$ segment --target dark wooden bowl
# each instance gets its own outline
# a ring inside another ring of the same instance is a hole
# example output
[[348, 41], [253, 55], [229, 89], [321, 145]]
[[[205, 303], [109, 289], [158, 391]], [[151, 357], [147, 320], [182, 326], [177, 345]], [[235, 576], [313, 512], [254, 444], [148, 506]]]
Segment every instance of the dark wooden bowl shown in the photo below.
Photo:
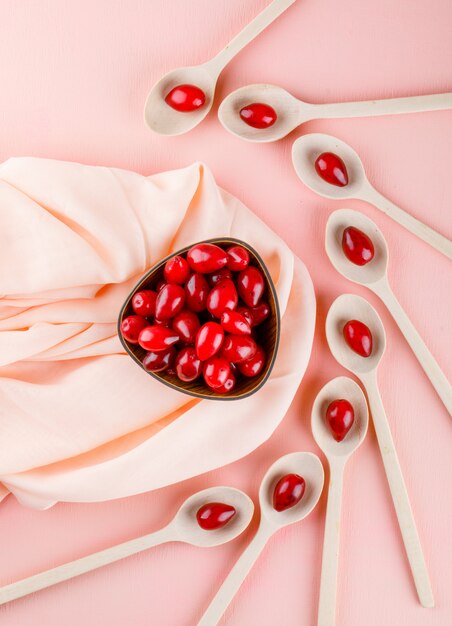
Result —
[[[202, 377], [192, 382], [184, 382], [164, 372], [146, 372], [151, 376], [169, 387], [198, 398], [224, 401], [241, 399], [250, 396], [261, 388], [268, 378], [272, 370], [278, 349], [280, 334], [280, 312], [274, 285], [267, 269], [261, 257], [250, 245], [243, 241], [234, 238], [222, 237], [196, 243], [212, 243], [224, 248], [236, 244], [240, 245], [247, 249], [250, 255], [250, 265], [254, 265], [262, 271], [266, 281], [266, 288], [265, 297], [271, 309], [271, 314], [265, 321], [254, 329], [257, 334], [257, 341], [265, 350], [267, 357], [266, 365], [260, 375], [252, 378], [240, 376], [233, 391], [228, 394], [219, 394], [205, 384]], [[131, 291], [120, 311], [118, 322], [118, 335], [127, 353], [142, 367], [142, 361], [147, 351], [135, 344], [129, 344], [121, 335], [120, 326], [123, 319], [128, 316], [134, 314], [131, 303], [133, 295], [138, 291], [145, 289], [155, 289], [156, 284], [163, 279], [164, 264], [173, 256], [185, 254], [196, 242], [163, 259], [144, 275]]]

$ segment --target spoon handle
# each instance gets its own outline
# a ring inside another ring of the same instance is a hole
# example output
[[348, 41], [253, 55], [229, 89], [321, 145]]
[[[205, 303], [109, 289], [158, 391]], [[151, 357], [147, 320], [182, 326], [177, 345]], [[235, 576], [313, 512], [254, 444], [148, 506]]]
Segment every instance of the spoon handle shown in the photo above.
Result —
[[125, 542], [40, 573], [0, 588], [0, 605], [75, 577], [157, 545], [173, 540], [169, 532], [168, 526], [159, 531]]
[[375, 287], [374, 290], [384, 303], [390, 312], [423, 369], [450, 415], [452, 415], [452, 389], [450, 384], [444, 373], [435, 359], [425, 344], [387, 283], [379, 287]]
[[222, 70], [230, 61], [235, 56], [248, 44], [285, 11], [289, 7], [297, 0], [274, 0], [248, 24], [231, 40], [227, 46], [208, 62], [215, 74], [219, 74]]
[[430, 608], [434, 606], [434, 600], [428, 573], [407, 491], [385, 411], [378, 388], [375, 371], [372, 375], [362, 377], [362, 381], [366, 388], [378, 442], [398, 521], [419, 599], [422, 606]]
[[329, 483], [323, 546], [319, 604], [317, 625], [322, 626], [334, 626], [336, 609], [337, 581], [340, 535], [341, 506], [343, 482], [344, 462], [330, 462], [330, 479]]
[[242, 584], [263, 549], [269, 538], [269, 534], [261, 525], [253, 539], [241, 555], [223, 583], [199, 622], [197, 626], [216, 626]]
[[452, 242], [447, 238], [403, 210], [381, 194], [373, 187], [369, 183], [359, 198], [374, 205], [389, 217], [398, 223], [413, 234], [437, 250], [450, 259], [452, 258]]
[[439, 94], [364, 101], [323, 104], [315, 105], [315, 116], [319, 115], [323, 118], [348, 118], [377, 116], [431, 111], [452, 109], [452, 93], [444, 93]]

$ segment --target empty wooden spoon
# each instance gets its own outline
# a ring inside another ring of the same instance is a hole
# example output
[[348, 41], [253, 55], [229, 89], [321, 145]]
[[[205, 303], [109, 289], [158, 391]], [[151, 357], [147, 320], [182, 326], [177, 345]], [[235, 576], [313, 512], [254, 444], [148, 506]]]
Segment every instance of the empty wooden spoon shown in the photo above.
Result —
[[[379, 446], [403, 540], [420, 602], [425, 607], [434, 607], [434, 600], [427, 569], [405, 484], [386, 415], [379, 391], [377, 379], [377, 369], [385, 349], [386, 337], [383, 325], [376, 311], [365, 299], [355, 295], [345, 294], [337, 298], [330, 307], [326, 320], [326, 336], [330, 350], [338, 363], [356, 375], [361, 381], [366, 390]], [[357, 320], [366, 325], [372, 336], [371, 352], [368, 357], [364, 357], [352, 350], [345, 341], [343, 331], [345, 324], [350, 320]]]
[[[202, 121], [210, 110], [213, 102], [216, 85], [219, 75], [224, 68], [239, 51], [249, 43], [287, 9], [296, 0], [274, 0], [259, 14], [222, 50], [214, 57], [205, 63], [200, 65], [175, 69], [165, 75], [153, 86], [146, 100], [144, 116], [148, 127], [158, 133], [165, 135], [178, 135], [189, 131]], [[191, 112], [180, 112], [166, 104], [165, 98], [172, 89], [180, 85], [194, 85], [200, 88], [205, 94], [205, 101], [203, 105]]]
[[[394, 204], [375, 189], [367, 179], [362, 161], [356, 152], [346, 143], [332, 136], [318, 133], [313, 133], [302, 136], [294, 143], [292, 149], [292, 159], [295, 170], [302, 182], [315, 192], [324, 197], [336, 200], [353, 199], [360, 199], [373, 205], [409, 231], [446, 256], [452, 259], [452, 242], [445, 237]], [[314, 164], [318, 156], [323, 153], [332, 153], [340, 157], [345, 164], [348, 174], [348, 184], [341, 186], [331, 184], [322, 179], [317, 173]]]
[[[445, 375], [396, 298], [389, 284], [387, 272], [389, 252], [385, 238], [375, 223], [363, 214], [359, 212], [347, 209], [341, 209], [332, 213], [328, 220], [326, 228], [325, 246], [328, 257], [337, 271], [350, 280], [367, 287], [379, 296], [386, 306], [403, 334], [423, 369], [449, 413], [452, 414], [452, 389]], [[367, 235], [372, 241], [374, 248], [374, 258], [364, 265], [357, 265], [351, 262], [345, 255], [342, 248], [342, 241], [344, 230], [349, 227], [354, 227]]]
[[[298, 99], [281, 87], [269, 84], [253, 84], [239, 88], [227, 96], [222, 102], [218, 112], [218, 116], [222, 124], [228, 131], [242, 139], [253, 142], [269, 142], [276, 141], [284, 137], [301, 124], [312, 120], [321, 119], [365, 117], [452, 109], [452, 93], [448, 93], [367, 101], [324, 104], [311, 104]], [[263, 103], [272, 107], [277, 115], [276, 122], [267, 128], [256, 128], [248, 125], [240, 116], [241, 109], [253, 103]]]
[[[324, 474], [322, 465], [318, 457], [310, 453], [301, 452], [286, 455], [277, 460], [269, 469], [264, 477], [259, 490], [259, 499], [261, 510], [260, 524], [255, 536], [240, 557], [219, 590], [201, 619], [197, 626], [212, 626], [216, 625], [232, 600], [266, 544], [273, 534], [285, 526], [302, 520], [314, 509], [320, 497], [323, 488]], [[290, 474], [295, 474], [303, 478], [305, 482], [305, 489], [304, 494], [297, 504], [283, 511], [274, 510], [273, 501], [273, 495], [278, 482], [283, 477]]]
[[[330, 474], [324, 536], [318, 617], [317, 626], [333, 626], [335, 622], [337, 581], [337, 575], [339, 552], [341, 512], [341, 506], [344, 472], [346, 463], [355, 450], [360, 446], [366, 436], [368, 425], [368, 412], [366, 400], [362, 391], [358, 384], [348, 377], [339, 377], [330, 381], [320, 390], [313, 404], [311, 419], [311, 425], [314, 438], [328, 460], [330, 470]], [[338, 400], [349, 402], [352, 408], [354, 419], [348, 432], [341, 441], [335, 440], [327, 422], [327, 412], [332, 403]]]
[[[114, 562], [152, 547], [168, 542], [183, 542], [200, 547], [211, 547], [220, 545], [234, 539], [246, 529], [252, 518], [254, 510], [254, 504], [247, 495], [241, 491], [230, 487], [213, 487], [194, 494], [184, 502], [175, 516], [167, 526], [155, 532], [117, 545], [0, 588], [0, 605]], [[196, 520], [196, 512], [207, 503], [225, 503], [237, 509], [234, 517], [225, 525], [215, 530], [203, 530]]]

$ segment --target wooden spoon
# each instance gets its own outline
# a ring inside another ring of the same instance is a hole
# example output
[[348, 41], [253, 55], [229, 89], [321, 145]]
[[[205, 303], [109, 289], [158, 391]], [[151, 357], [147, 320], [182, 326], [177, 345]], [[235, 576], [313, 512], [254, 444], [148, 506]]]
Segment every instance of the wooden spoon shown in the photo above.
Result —
[[[324, 477], [323, 467], [318, 457], [310, 453], [302, 452], [285, 455], [275, 462], [269, 469], [264, 477], [260, 487], [259, 496], [261, 511], [261, 520], [256, 534], [235, 565], [222, 585], [198, 624], [198, 626], [212, 626], [216, 625], [227, 608], [271, 536], [285, 526], [300, 521], [308, 515], [316, 505], [323, 489]], [[272, 503], [273, 494], [276, 484], [280, 478], [293, 472], [304, 478], [306, 483], [305, 493], [299, 503], [289, 509], [279, 512], [274, 509]]]
[[[324, 134], [312, 133], [303, 136], [293, 143], [292, 158], [296, 173], [305, 185], [321, 196], [336, 200], [351, 199], [363, 200], [373, 205], [409, 231], [446, 256], [452, 259], [452, 242], [445, 237], [394, 204], [377, 191], [367, 179], [362, 161], [356, 152], [346, 143], [334, 137]], [[346, 186], [341, 187], [330, 184], [321, 178], [317, 173], [314, 166], [316, 158], [324, 152], [331, 152], [339, 156], [344, 162], [347, 169], [349, 182]]]
[[[178, 135], [189, 131], [202, 121], [210, 110], [213, 102], [216, 85], [219, 75], [226, 65], [248, 44], [288, 8], [296, 0], [274, 0], [247, 25], [226, 47], [210, 60], [200, 65], [175, 69], [163, 76], [152, 88], [147, 98], [144, 111], [145, 121], [149, 128], [162, 135]], [[195, 85], [202, 89], [206, 97], [204, 105], [195, 111], [182, 113], [175, 110], [166, 104], [165, 97], [174, 87], [182, 84], [190, 84]]]
[[[246, 529], [252, 518], [254, 510], [254, 504], [245, 493], [230, 487], [213, 487], [194, 494], [184, 502], [171, 522], [165, 527], [155, 532], [114, 546], [0, 588], [0, 605], [109, 564], [152, 547], [168, 542], [183, 542], [200, 547], [210, 547], [220, 545], [234, 539]], [[236, 513], [229, 523], [219, 529], [207, 531], [198, 526], [195, 513], [204, 505], [213, 502], [221, 502], [235, 507]]]
[[[281, 87], [269, 84], [253, 84], [239, 88], [227, 96], [222, 102], [218, 112], [218, 116], [222, 124], [228, 131], [242, 139], [253, 142], [272, 142], [283, 138], [300, 125], [311, 120], [323, 119], [365, 117], [452, 109], [452, 93], [448, 93], [367, 101], [324, 104], [311, 104], [298, 99]], [[277, 120], [273, 125], [265, 129], [258, 129], [250, 126], [239, 117], [240, 109], [252, 103], [264, 103], [271, 106], [277, 114]]]
[[[427, 569], [405, 484], [386, 415], [379, 391], [377, 380], [377, 369], [385, 349], [386, 337], [383, 325], [374, 308], [364, 299], [355, 295], [345, 294], [337, 298], [330, 307], [326, 321], [326, 337], [331, 351], [338, 363], [356, 375], [361, 381], [366, 390], [379, 446], [402, 536], [420, 602], [425, 607], [434, 607], [434, 600]], [[364, 358], [352, 351], [343, 339], [343, 328], [345, 323], [353, 318], [362, 322], [370, 329], [373, 339], [373, 346], [371, 356]]]
[[[351, 281], [365, 286], [378, 295], [384, 303], [402, 332], [416, 357], [449, 413], [452, 414], [452, 389], [445, 375], [408, 317], [392, 291], [389, 284], [387, 272], [389, 253], [387, 245], [383, 235], [374, 222], [360, 212], [347, 209], [341, 209], [332, 213], [328, 220], [326, 228], [325, 246], [328, 257], [336, 270]], [[347, 259], [342, 250], [341, 242], [344, 229], [348, 226], [352, 226], [362, 231], [371, 239], [374, 246], [375, 256], [370, 262], [362, 266], [356, 265]]]
[[[344, 471], [346, 463], [355, 450], [360, 446], [366, 436], [368, 425], [368, 410], [366, 400], [360, 386], [349, 377], [339, 377], [330, 381], [320, 390], [313, 404], [311, 419], [312, 432], [317, 444], [327, 457], [330, 469], [330, 474], [324, 536], [318, 617], [317, 626], [333, 626], [335, 622], [338, 562], [339, 554], [341, 510]], [[354, 421], [350, 430], [342, 441], [336, 442], [326, 422], [326, 411], [330, 403], [338, 399], [344, 399], [350, 402], [354, 410]]]

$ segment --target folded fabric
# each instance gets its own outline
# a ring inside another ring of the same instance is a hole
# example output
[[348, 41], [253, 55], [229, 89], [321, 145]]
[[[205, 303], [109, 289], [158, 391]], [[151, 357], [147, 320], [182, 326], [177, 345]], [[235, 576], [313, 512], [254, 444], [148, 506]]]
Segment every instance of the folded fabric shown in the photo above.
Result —
[[[242, 457], [264, 442], [282, 420], [304, 373], [311, 351], [315, 319], [315, 300], [311, 280], [305, 267], [277, 235], [236, 199], [217, 187], [210, 171], [201, 164], [148, 177], [127, 171], [33, 158], [17, 158], [0, 164], [0, 499], [11, 491], [23, 505], [44, 509], [59, 501], [101, 501], [159, 488], [221, 466]], [[139, 277], [161, 258], [190, 243], [217, 236], [233, 236], [249, 242], [263, 257], [275, 282], [282, 315], [281, 340], [278, 356], [270, 379], [259, 392], [244, 400], [225, 402], [199, 400], [170, 389], [150, 377], [125, 353], [117, 337], [116, 324], [121, 304]]]

